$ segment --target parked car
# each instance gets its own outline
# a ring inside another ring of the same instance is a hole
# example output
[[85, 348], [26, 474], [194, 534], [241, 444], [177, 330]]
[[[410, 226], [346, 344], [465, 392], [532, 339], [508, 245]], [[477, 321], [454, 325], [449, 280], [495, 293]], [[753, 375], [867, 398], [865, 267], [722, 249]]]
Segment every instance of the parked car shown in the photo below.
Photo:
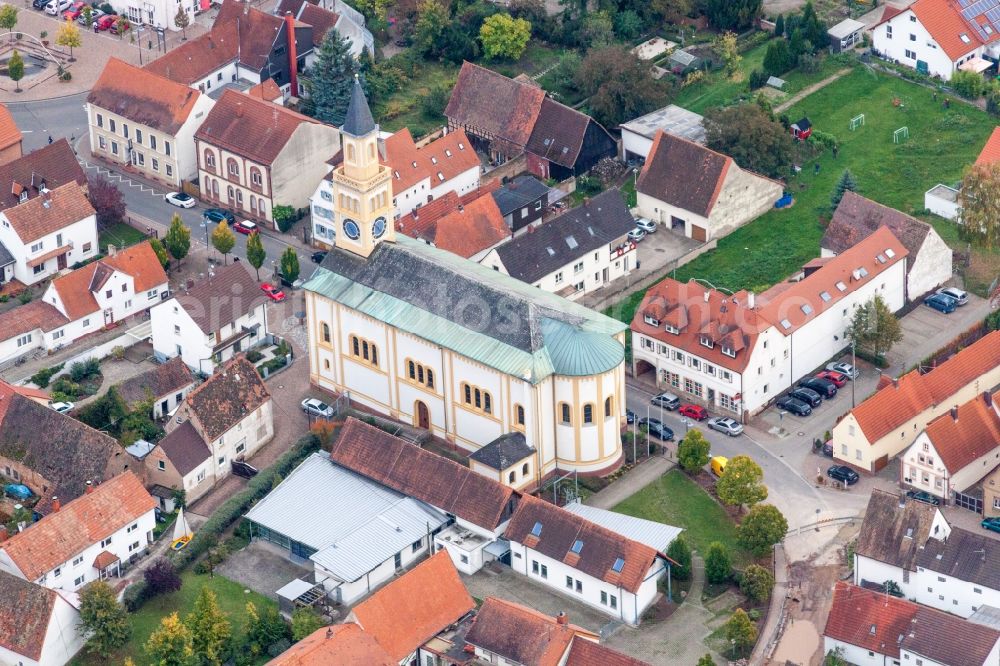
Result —
[[651, 437], [655, 437], [663, 441], [673, 441], [674, 437], [674, 433], [672, 429], [662, 424], [658, 424], [656, 425], [649, 425], [647, 431]]
[[58, 16], [62, 12], [67, 10], [73, 5], [72, 0], [51, 0], [45, 7], [45, 13], [54, 16]]
[[836, 371], [830, 370], [825, 370], [818, 373], [815, 377], [828, 380], [835, 384], [837, 388], [843, 387], [848, 382], [848, 377]]
[[[91, 8], [90, 19], [91, 25], [99, 21], [101, 17], [105, 16], [105, 14], [102, 10], [95, 8]], [[87, 24], [87, 18], [86, 13], [82, 12], [76, 21], [81, 25], [86, 26]]]
[[804, 387], [799, 387], [789, 393], [788, 396], [805, 403], [814, 408], [820, 405], [822, 401], [822, 396], [817, 392], [811, 389]]
[[729, 459], [722, 456], [715, 456], [710, 459], [710, 468], [713, 474], [718, 477], [721, 477], [724, 472]]
[[279, 302], [284, 301], [286, 296], [282, 290], [269, 283], [266, 282], [261, 285], [261, 289], [272, 301]]
[[107, 14], [102, 16], [95, 22], [96, 26], [99, 31], [106, 31], [111, 29], [116, 23], [118, 16], [116, 15]]
[[248, 220], [242, 220], [233, 225], [234, 231], [247, 235], [251, 235], [259, 231], [257, 224]]
[[249, 479], [257, 475], [259, 471], [258, 469], [242, 460], [232, 460], [232, 471], [234, 475]]
[[698, 405], [690, 404], [684, 404], [679, 408], [678, 413], [683, 416], [699, 421], [701, 421], [709, 417], [706, 409]]
[[813, 377], [799, 382], [799, 386], [810, 389], [818, 393], [824, 398], [829, 399], [835, 397], [837, 393], [837, 388], [835, 384], [829, 380]]
[[940, 289], [935, 293], [949, 297], [955, 300], [957, 306], [965, 306], [968, 302], [968, 293], [960, 289], [953, 287], [944, 288]]
[[740, 436], [743, 432], [743, 426], [739, 422], [732, 418], [726, 417], [713, 417], [706, 422], [709, 428], [733, 437]]
[[49, 0], [33, 0], [32, 7], [37, 10], [44, 10], [48, 4]]
[[308, 398], [301, 401], [301, 406], [304, 412], [309, 415], [329, 419], [334, 416], [334, 410], [330, 406], [316, 398]]
[[73, 3], [63, 14], [64, 20], [73, 21], [77, 20], [83, 14], [83, 9], [87, 4], [81, 1], [78, 1]]
[[164, 195], [164, 199], [168, 204], [182, 208], [193, 208], [196, 204], [196, 200], [185, 192], [170, 192]]
[[636, 415], [631, 409], [626, 409], [626, 423], [631, 424], [635, 423], [636, 419]]
[[113, 34], [122, 34], [129, 31], [131, 28], [129, 21], [119, 16], [115, 16], [113, 21], [110, 26], [110, 32]]
[[950, 297], [942, 294], [934, 294], [924, 299], [924, 305], [925, 305], [944, 314], [949, 314], [955, 311], [957, 307], [957, 302]]
[[305, 282], [304, 278], [298, 278], [293, 281], [287, 279], [284, 275], [279, 273], [279, 280], [281, 285], [288, 288], [293, 289], [301, 289]]
[[663, 392], [651, 399], [652, 405], [660, 406], [668, 410], [675, 410], [679, 408], [681, 404], [679, 398], [674, 394], [667, 392]]
[[789, 395], [777, 398], [776, 406], [780, 409], [802, 417], [809, 416], [813, 410], [810, 405], [800, 400]]
[[640, 218], [635, 221], [636, 227], [642, 230], [647, 234], [651, 234], [656, 232], [657, 228], [657, 224], [648, 219], [644, 218]]
[[327, 251], [319, 251], [312, 253], [311, 260], [313, 263], [320, 264], [325, 259], [327, 255]]
[[846, 376], [847, 378], [852, 380], [857, 379], [860, 375], [860, 371], [854, 366], [845, 362], [833, 362], [826, 365], [826, 370], [834, 371]]
[[640, 427], [644, 426], [648, 427], [661, 426], [663, 425], [659, 419], [650, 417], [643, 417], [637, 420], [637, 425]]
[[235, 224], [235, 218], [234, 214], [227, 210], [216, 208], [210, 208], [203, 213], [203, 217], [207, 222], [216, 223], [216, 224], [224, 220], [231, 226]]
[[65, 414], [71, 412], [75, 408], [75, 404], [71, 402], [50, 402], [49, 404], [50, 408], [60, 413]]
[[827, 441], [822, 446], [822, 452], [823, 456], [833, 458], [833, 447], [832, 442]]
[[925, 491], [920, 491], [913, 490], [905, 492], [906, 497], [910, 499], [918, 501], [936, 506], [940, 506], [940, 498], [932, 494]]
[[628, 240], [637, 243], [641, 241], [646, 236], [646, 232], [641, 229], [637, 227], [628, 233], [627, 236]]
[[1000, 532], [1000, 517], [991, 517], [984, 519], [981, 523], [981, 527], [988, 530], [996, 532]]
[[835, 480], [851, 485], [857, 483], [860, 477], [855, 471], [848, 467], [839, 465], [833, 465], [827, 469], [827, 476]]

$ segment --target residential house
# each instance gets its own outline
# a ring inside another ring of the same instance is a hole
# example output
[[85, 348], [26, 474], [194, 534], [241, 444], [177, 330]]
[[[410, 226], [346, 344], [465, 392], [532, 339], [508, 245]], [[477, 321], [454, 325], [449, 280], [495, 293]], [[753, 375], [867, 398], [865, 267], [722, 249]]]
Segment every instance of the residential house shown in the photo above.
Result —
[[151, 309], [154, 355], [161, 363], [175, 356], [180, 356], [193, 372], [204, 375], [211, 373], [214, 364], [226, 362], [238, 353], [263, 343], [267, 335], [267, 299], [248, 270], [240, 261], [230, 265], [216, 268], [206, 279], [175, 294], [174, 298], [160, 303]]
[[[377, 158], [377, 129], [359, 82], [355, 84], [342, 130], [346, 159], [333, 175], [338, 215], [348, 215], [333, 247], [305, 285], [310, 377], [319, 389], [351, 393], [352, 400], [368, 408], [428, 430], [470, 452], [511, 431], [524, 431], [528, 444], [539, 451], [538, 474], [543, 477], [558, 470], [605, 473], [618, 467], [622, 458], [620, 431], [624, 409], [624, 324], [458, 256], [397, 233], [391, 222], [392, 174]], [[477, 305], [467, 308], [471, 296]]]
[[659, 130], [636, 182], [637, 206], [640, 215], [693, 239], [704, 242], [720, 238], [769, 211], [784, 192], [781, 183], [743, 169], [730, 157], [716, 152], [699, 143]]
[[542, 179], [552, 178], [558, 180], [586, 173], [602, 158], [617, 155], [617, 143], [605, 128], [588, 116], [547, 97], [544, 90], [532, 83], [511, 79], [491, 70], [465, 61], [445, 111], [449, 129], [463, 129], [495, 161], [502, 161], [526, 154], [528, 171]]
[[10, 388], [5, 384], [0, 384], [0, 472], [6, 478], [29, 487], [39, 499], [34, 508], [35, 514], [46, 515], [51, 512], [54, 496], [66, 503], [84, 494], [88, 482], [97, 483], [110, 479], [129, 469], [136, 470], [135, 459], [129, 456], [115, 439]]
[[635, 243], [629, 241], [626, 235], [635, 228], [635, 221], [618, 190], [610, 189], [553, 219], [490, 250], [479, 262], [499, 272], [571, 300], [575, 300], [629, 274], [636, 266]]
[[91, 155], [126, 167], [145, 177], [179, 189], [184, 181], [195, 179], [198, 173], [194, 134], [214, 104], [213, 100], [199, 90], [115, 58], [110, 58], [87, 98], [87, 108]]
[[0, 165], [8, 163], [22, 157], [22, 146], [23, 136], [16, 123], [12, 115], [6, 105], [0, 104]]
[[[0, 570], [0, 663], [22, 666], [61, 666], [70, 662], [84, 644], [84, 637], [79, 630], [80, 617], [78, 609], [79, 603], [75, 595], [50, 589]], [[0, 533], [6, 528], [0, 527]]]
[[451, 191], [394, 222], [397, 232], [472, 261], [481, 261], [488, 254], [510, 238], [510, 231], [489, 191], [475, 190], [462, 197]]
[[306, 61], [307, 66], [312, 66], [318, 51], [326, 34], [332, 29], [349, 43], [351, 54], [358, 59], [366, 49], [373, 56], [375, 51], [374, 38], [370, 31], [365, 27], [365, 20], [363, 15], [339, 0], [332, 2], [325, 0], [316, 3], [311, 0], [283, 0], [277, 4], [274, 13], [278, 16], [284, 16], [290, 12], [296, 20], [312, 27], [313, 50]]
[[176, 356], [152, 369], [130, 378], [118, 384], [116, 389], [121, 398], [131, 407], [147, 401], [152, 402], [152, 414], [154, 419], [165, 418], [180, 406], [186, 396], [194, 389], [196, 381], [190, 370], [180, 356]]
[[486, 597], [465, 636], [465, 642], [473, 650], [477, 662], [506, 664], [512, 666], [584, 666], [591, 664], [606, 666], [643, 666], [647, 663], [599, 645], [599, 635], [570, 623], [566, 613], [550, 616], [522, 605], [496, 597]]
[[92, 581], [120, 575], [123, 562], [128, 563], [137, 558], [153, 544], [153, 530], [156, 524], [154, 513], [155, 501], [143, 487], [139, 478], [129, 470], [96, 486], [89, 486], [85, 494], [61, 506], [59, 498], [53, 498], [51, 513], [0, 543], [0, 570], [51, 589], [76, 591]]
[[834, 587], [832, 604], [824, 631], [824, 653], [840, 649], [846, 662], [860, 666], [879, 666], [907, 664], [934, 664], [940, 666], [990, 666], [1000, 663], [1000, 633], [997, 629], [963, 619], [890, 595], [838, 581]]
[[375, 639], [358, 625], [353, 623], [331, 625], [318, 629], [313, 633], [292, 645], [289, 649], [267, 663], [267, 666], [325, 666], [332, 663], [357, 664], [365, 664], [369, 666], [398, 666]]
[[28, 286], [45, 279], [75, 263], [87, 260], [98, 253], [96, 215], [86, 196], [86, 177], [67, 141], [62, 139], [11, 162], [0, 165], [0, 285], [15, 279]]
[[544, 214], [549, 202], [550, 191], [547, 185], [530, 174], [522, 174], [507, 182], [491, 193], [509, 229], [515, 234], [522, 229], [534, 224], [539, 224]]
[[449, 517], [424, 502], [409, 497], [338, 465], [326, 453], [318, 452], [309, 457], [246, 514], [252, 537], [275, 544], [293, 556], [311, 559], [316, 583], [322, 585], [329, 598], [339, 604], [350, 606], [431, 552], [432, 535], [449, 524]]
[[994, 404], [1000, 397], [1000, 392], [995, 394], [985, 391], [968, 402], [954, 406], [946, 413], [930, 421], [925, 428], [902, 455], [900, 467], [900, 481], [907, 486], [933, 494], [946, 502], [950, 501], [982, 513], [982, 495], [974, 487], [996, 468], [1000, 467], [1000, 405]]
[[920, 73], [949, 80], [957, 70], [982, 72], [991, 67], [1000, 52], [996, 42], [1000, 29], [1000, 20], [994, 11], [1000, 4], [994, 0], [973, 4], [947, 0], [918, 0], [907, 7], [885, 6], [880, 22], [874, 25], [871, 32], [873, 50], [880, 56], [913, 68]]
[[884, 206], [851, 191], [846, 191], [827, 227], [821, 242], [821, 257], [834, 256], [852, 247], [879, 228], [887, 226], [908, 251], [907, 264], [906, 296], [908, 301], [914, 301], [952, 278], [952, 250], [930, 225], [894, 209]]
[[[962, 203], [960, 190], [942, 183], [938, 183], [926, 192], [924, 196], [925, 208], [931, 212], [944, 218], [958, 223], [962, 222], [961, 217]], [[993, 164], [1000, 160], [1000, 127], [995, 127], [973, 165], [980, 168], [992, 168]]]
[[33, 301], [0, 314], [0, 359], [0, 363], [9, 363], [19, 358], [25, 359], [34, 354], [42, 354], [47, 349], [53, 349], [62, 343], [58, 340], [53, 340], [53, 336], [61, 332], [68, 323], [67, 318], [54, 306], [43, 301]]
[[205, 6], [197, 0], [186, 0], [175, 2], [171, 0], [156, 0], [140, 3], [133, 0], [111, 0], [110, 4], [115, 11], [128, 19], [132, 27], [132, 31], [136, 33], [136, 39], [156, 39], [154, 32], [166, 28], [173, 32], [181, 31], [174, 20], [180, 10], [187, 15], [190, 24], [194, 24], [196, 15], [204, 10]]
[[259, 10], [240, 0], [224, 0], [209, 31], [172, 49], [146, 66], [146, 70], [211, 95], [217, 95], [220, 91], [233, 86], [245, 88], [272, 78], [289, 96], [299, 97], [301, 93], [301, 84], [298, 77], [304, 68], [313, 48], [312, 27], [287, 15], [279, 17]]
[[273, 208], [277, 205], [305, 208], [316, 186], [326, 173], [325, 159], [339, 149], [339, 135], [336, 129], [279, 105], [226, 89], [195, 134], [202, 197], [206, 202], [233, 210], [238, 215], [256, 220], [274, 228]]
[[801, 279], [780, 283], [758, 296], [750, 292], [724, 293], [691, 280], [686, 285], [667, 278], [648, 291], [632, 321], [633, 359], [636, 376], [653, 371], [657, 386], [683, 394], [687, 399], [746, 418], [757, 413], [798, 380], [826, 362], [848, 344], [846, 332], [855, 311], [879, 294], [893, 312], [904, 306], [906, 250], [887, 228], [882, 228], [835, 258], [812, 262]]
[[637, 625], [645, 611], [657, 597], [657, 582], [668, 573], [665, 557], [648, 545], [628, 538], [561, 508], [530, 496], [521, 499], [504, 535], [510, 544], [512, 569], [541, 585], [551, 588], [628, 624]]
[[990, 472], [984, 477], [979, 485], [982, 493], [981, 502], [982, 514], [986, 517], [993, 517], [1000, 516], [1000, 465]]
[[968, 402], [978, 395], [1000, 384], [1000, 331], [993, 331], [926, 373], [916, 369], [896, 379], [880, 381], [878, 391], [854, 408], [832, 429], [834, 457], [858, 468], [875, 472], [883, 468], [890, 458], [905, 450], [932, 420], [946, 413], [954, 406]]
[[532, 469], [538, 453], [533, 447], [527, 445], [524, 433], [512, 432], [498, 438], [469, 455], [469, 467], [474, 471], [484, 476], [521, 492], [530, 492], [538, 486], [537, 478]]
[[887, 581], [894, 581], [905, 598], [964, 618], [970, 617], [982, 608], [1000, 606], [1000, 578], [996, 575], [1000, 564], [1000, 546], [996, 540], [980, 531], [971, 532], [949, 524], [938, 507], [882, 491], [876, 490], [872, 494], [859, 535], [854, 558], [854, 584], [868, 587], [880, 586]]
[[0, 384], [3, 388], [4, 392], [11, 391], [32, 400], [37, 403], [43, 405], [47, 405], [51, 402], [49, 394], [46, 391], [28, 386], [17, 386], [0, 380]]
[[657, 135], [660, 131], [702, 145], [706, 144], [706, 135], [703, 116], [676, 105], [672, 104], [622, 124], [620, 127], [622, 136], [622, 154], [625, 161], [636, 161], [642, 163], [647, 159]]
[[190, 503], [195, 501], [213, 487], [217, 480], [214, 475], [212, 452], [192, 421], [188, 420], [170, 430], [143, 459], [146, 478], [154, 494], [162, 499], [172, 498], [176, 492], [183, 491], [186, 502]]

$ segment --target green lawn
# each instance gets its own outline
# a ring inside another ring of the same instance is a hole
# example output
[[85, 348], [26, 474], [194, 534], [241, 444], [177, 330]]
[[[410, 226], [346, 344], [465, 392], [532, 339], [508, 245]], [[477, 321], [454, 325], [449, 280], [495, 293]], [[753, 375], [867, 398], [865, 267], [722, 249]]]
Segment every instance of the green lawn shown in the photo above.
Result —
[[743, 81], [733, 82], [725, 78], [721, 70], [710, 73], [704, 80], [681, 89], [671, 102], [698, 113], [702, 113], [709, 108], [728, 105], [734, 102], [738, 99], [749, 95], [747, 78], [752, 70], [761, 68], [768, 43], [764, 43], [742, 54], [743, 58], [742, 68], [744, 73]]
[[[906, 81], [860, 68], [809, 96], [787, 111], [789, 118], [808, 116], [816, 129], [835, 135], [841, 145], [836, 161], [829, 152], [802, 164], [802, 172], [787, 184], [797, 200], [792, 209], [773, 210], [720, 240], [717, 248], [678, 270], [675, 277], [683, 282], [695, 276], [730, 289], [764, 290], [799, 269], [802, 264], [818, 255], [823, 228], [819, 216], [830, 214], [829, 198], [844, 168], [852, 170], [861, 194], [910, 214], [922, 213], [924, 191], [938, 182], [952, 183], [960, 179], [963, 168], [975, 158], [996, 123], [982, 111], [964, 104], [954, 102], [948, 111], [932, 99], [932, 91]], [[610, 314], [629, 322], [643, 296], [639, 292], [615, 307]], [[909, 127], [910, 140], [894, 145], [892, 132], [902, 126]], [[849, 131], [849, 119], [864, 112], [866, 125], [854, 132]], [[944, 228], [946, 241], [957, 242], [957, 234]], [[893, 106], [894, 97], [902, 100], [902, 107]], [[820, 174], [814, 174], [814, 163], [820, 163]], [[948, 223], [936, 221], [939, 228]]]
[[[179, 591], [156, 598], [148, 602], [136, 613], [132, 615], [132, 636], [129, 644], [106, 660], [83, 653], [72, 662], [78, 666], [102, 666], [106, 664], [122, 664], [127, 656], [132, 658], [137, 666], [152, 665], [152, 661], [146, 656], [144, 646], [152, 632], [158, 627], [162, 618], [175, 611], [179, 613], [182, 619], [189, 613], [202, 586], [206, 585], [216, 593], [220, 609], [229, 615], [235, 637], [242, 637], [246, 602], [251, 601], [259, 608], [276, 603], [255, 592], [245, 593], [243, 586], [220, 576], [197, 575], [187, 570], [181, 576], [183, 584]], [[268, 660], [266, 655], [256, 663], [264, 663]]]
[[109, 243], [114, 245], [119, 249], [125, 247], [131, 246], [146, 240], [146, 235], [137, 229], [123, 222], [120, 222], [105, 229], [99, 232], [99, 244], [101, 252], [105, 252]]
[[697, 484], [679, 470], [675, 469], [665, 474], [659, 479], [614, 507], [614, 511], [683, 528], [689, 544], [703, 556], [707, 553], [709, 544], [716, 540], [726, 544], [733, 556], [734, 565], [740, 566], [751, 561], [752, 557], [738, 546], [736, 526], [722, 507]]
[[378, 121], [384, 130], [394, 132], [408, 127], [413, 137], [417, 139], [445, 125], [446, 121], [442, 114], [426, 114], [421, 103], [431, 90], [440, 86], [450, 89], [454, 86], [460, 67], [444, 63], [421, 62], [417, 76], [404, 84], [398, 92], [377, 104], [374, 110]]

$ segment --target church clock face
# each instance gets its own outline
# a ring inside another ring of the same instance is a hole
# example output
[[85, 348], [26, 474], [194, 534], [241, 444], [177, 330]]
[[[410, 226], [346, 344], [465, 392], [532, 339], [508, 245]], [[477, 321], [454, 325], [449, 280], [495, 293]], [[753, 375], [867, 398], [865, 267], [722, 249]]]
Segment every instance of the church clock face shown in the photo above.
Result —
[[344, 232], [347, 237], [352, 240], [358, 240], [360, 237], [360, 226], [353, 220], [349, 218], [344, 220], [343, 227]]
[[386, 219], [380, 216], [374, 222], [372, 228], [373, 237], [377, 239], [383, 236], [386, 230], [387, 226]]

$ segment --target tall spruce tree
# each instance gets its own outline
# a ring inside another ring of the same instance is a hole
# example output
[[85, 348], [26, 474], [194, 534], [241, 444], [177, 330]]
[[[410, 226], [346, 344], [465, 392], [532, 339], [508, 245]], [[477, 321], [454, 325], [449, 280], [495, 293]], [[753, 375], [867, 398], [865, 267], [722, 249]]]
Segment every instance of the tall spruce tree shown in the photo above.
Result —
[[857, 183], [853, 175], [849, 170], [845, 170], [839, 180], [831, 197], [831, 208], [836, 209], [841, 201], [846, 191], [851, 191], [856, 192], [858, 187]]
[[305, 79], [305, 86], [308, 96], [305, 101], [305, 112], [326, 123], [338, 126], [343, 125], [351, 94], [353, 79], [357, 71], [356, 63], [350, 52], [350, 43], [334, 30], [329, 30], [323, 39], [316, 62], [309, 70]]

